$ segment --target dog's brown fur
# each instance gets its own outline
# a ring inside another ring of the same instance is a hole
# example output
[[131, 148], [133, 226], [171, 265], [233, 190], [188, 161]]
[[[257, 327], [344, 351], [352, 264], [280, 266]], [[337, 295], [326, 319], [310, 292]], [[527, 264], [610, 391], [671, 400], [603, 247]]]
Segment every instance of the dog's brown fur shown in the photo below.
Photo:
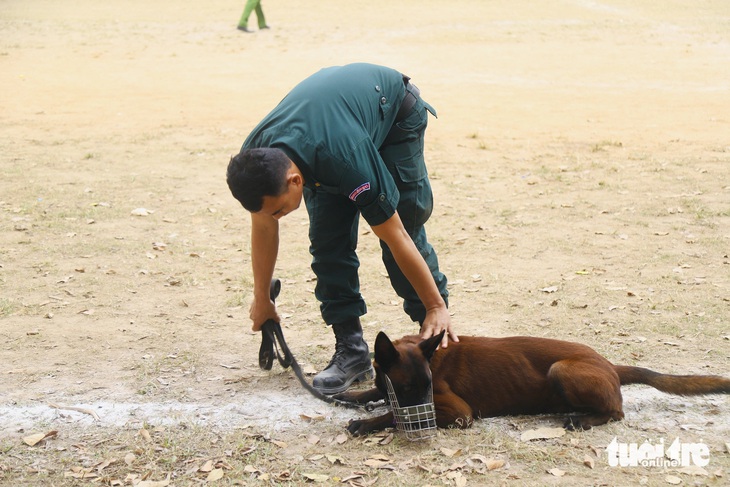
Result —
[[[460, 337], [460, 341], [436, 350], [444, 334], [423, 341], [417, 336], [408, 336], [393, 342], [381, 331], [375, 342], [375, 388], [367, 391], [347, 392], [334, 396], [340, 400], [365, 403], [387, 397], [383, 374], [387, 374], [393, 385], [401, 407], [422, 403], [431, 374], [438, 427], [469, 428], [474, 419], [506, 415], [553, 413], [579, 413], [565, 421], [566, 428], [585, 429], [624, 418], [620, 386], [630, 384], [646, 384], [666, 393], [681, 395], [730, 394], [730, 379], [717, 376], [687, 375], [683, 376], [663, 374], [639, 367], [614, 365], [589, 347], [578, 343], [533, 337], [488, 338], [484, 337]], [[394, 426], [393, 413], [389, 412], [382, 416], [351, 421], [347, 429], [356, 436]]]

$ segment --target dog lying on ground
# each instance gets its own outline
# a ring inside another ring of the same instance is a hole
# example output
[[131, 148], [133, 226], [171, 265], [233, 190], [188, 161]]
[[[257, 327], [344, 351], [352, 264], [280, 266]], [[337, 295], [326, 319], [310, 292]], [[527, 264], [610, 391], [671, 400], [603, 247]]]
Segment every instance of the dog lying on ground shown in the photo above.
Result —
[[[469, 428], [475, 419], [497, 416], [554, 413], [576, 414], [569, 417], [564, 424], [567, 429], [585, 429], [623, 419], [621, 385], [646, 384], [666, 393], [680, 395], [730, 394], [730, 379], [718, 376], [686, 375], [669, 375], [638, 367], [614, 365], [588, 346], [572, 342], [532, 337], [489, 338], [485, 337], [461, 337], [459, 341], [437, 351], [444, 333], [423, 341], [417, 336], [408, 336], [393, 342], [381, 331], [375, 341], [375, 388], [364, 391], [349, 391], [332, 396], [341, 401], [363, 403], [387, 398], [385, 374], [390, 380], [400, 407], [423, 404], [432, 384], [437, 427]], [[372, 418], [351, 420], [347, 428], [350, 433], [357, 436], [394, 426], [393, 412]]]

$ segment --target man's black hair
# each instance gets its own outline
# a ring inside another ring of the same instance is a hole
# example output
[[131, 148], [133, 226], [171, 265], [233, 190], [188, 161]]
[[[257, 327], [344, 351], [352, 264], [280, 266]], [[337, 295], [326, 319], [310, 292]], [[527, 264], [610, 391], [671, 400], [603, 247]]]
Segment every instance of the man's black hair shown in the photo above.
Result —
[[286, 176], [291, 162], [282, 150], [271, 148], [257, 148], [244, 150], [231, 158], [227, 170], [227, 183], [234, 197], [250, 212], [257, 212], [261, 210], [264, 196], [278, 196], [284, 193], [286, 189]]

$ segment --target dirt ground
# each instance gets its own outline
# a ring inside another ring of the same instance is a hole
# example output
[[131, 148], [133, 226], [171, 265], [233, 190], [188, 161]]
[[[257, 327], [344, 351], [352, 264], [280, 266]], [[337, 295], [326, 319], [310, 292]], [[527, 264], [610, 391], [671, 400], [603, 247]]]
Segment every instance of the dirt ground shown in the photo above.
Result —
[[[366, 485], [725, 485], [730, 477], [730, 400], [726, 397], [677, 398], [642, 387], [625, 388], [626, 421], [544, 440], [521, 441], [522, 432], [561, 425], [558, 417], [512, 417], [480, 421], [470, 431], [443, 431], [430, 442], [410, 443], [396, 434], [359, 439], [342, 436], [348, 419], [369, 413], [332, 407], [307, 396], [289, 371], [262, 372], [256, 364], [260, 335], [252, 334], [247, 316], [251, 285], [248, 217], [225, 185], [225, 167], [252, 127], [300, 80], [324, 66], [361, 61], [388, 65], [409, 74], [438, 113], [427, 132], [427, 158], [437, 205], [427, 230], [450, 280], [452, 318], [460, 335], [534, 335], [585, 342], [616, 363], [640, 365], [667, 372], [730, 375], [730, 5], [724, 0], [560, 0], [553, 2], [463, 0], [458, 2], [361, 0], [313, 2], [265, 0], [263, 5], [271, 30], [246, 34], [234, 29], [244, 2], [40, 0], [0, 0], [0, 168], [0, 485], [296, 485], [308, 483]], [[320, 319], [307, 247], [307, 215], [302, 209], [282, 220], [282, 242], [276, 275], [284, 281], [279, 306], [289, 344], [308, 372], [322, 369], [332, 353], [333, 336]], [[375, 238], [363, 222], [360, 245], [362, 290], [370, 309], [363, 321], [369, 343], [381, 329], [394, 337], [415, 332], [387, 281]], [[668, 444], [677, 439], [709, 448], [709, 465], [611, 467], [606, 450], [610, 442]], [[54, 432], [31, 447], [22, 439]]]

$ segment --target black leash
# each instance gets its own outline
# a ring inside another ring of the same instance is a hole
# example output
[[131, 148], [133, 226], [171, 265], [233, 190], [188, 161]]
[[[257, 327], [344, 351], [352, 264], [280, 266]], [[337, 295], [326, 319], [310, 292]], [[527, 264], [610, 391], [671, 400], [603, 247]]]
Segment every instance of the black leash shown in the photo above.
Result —
[[[324, 394], [316, 389], [306, 380], [300, 366], [291, 352], [284, 338], [280, 323], [270, 319], [263, 324], [261, 329], [262, 335], [262, 341], [259, 352], [259, 364], [261, 369], [266, 370], [271, 370], [273, 364], [274, 354], [280, 364], [285, 369], [291, 367], [302, 386], [315, 397], [325, 402], [350, 408], [360, 408], [364, 406], [338, 400]], [[281, 283], [279, 279], [274, 278], [271, 282], [270, 289], [270, 297], [273, 302], [279, 295], [281, 288]]]

